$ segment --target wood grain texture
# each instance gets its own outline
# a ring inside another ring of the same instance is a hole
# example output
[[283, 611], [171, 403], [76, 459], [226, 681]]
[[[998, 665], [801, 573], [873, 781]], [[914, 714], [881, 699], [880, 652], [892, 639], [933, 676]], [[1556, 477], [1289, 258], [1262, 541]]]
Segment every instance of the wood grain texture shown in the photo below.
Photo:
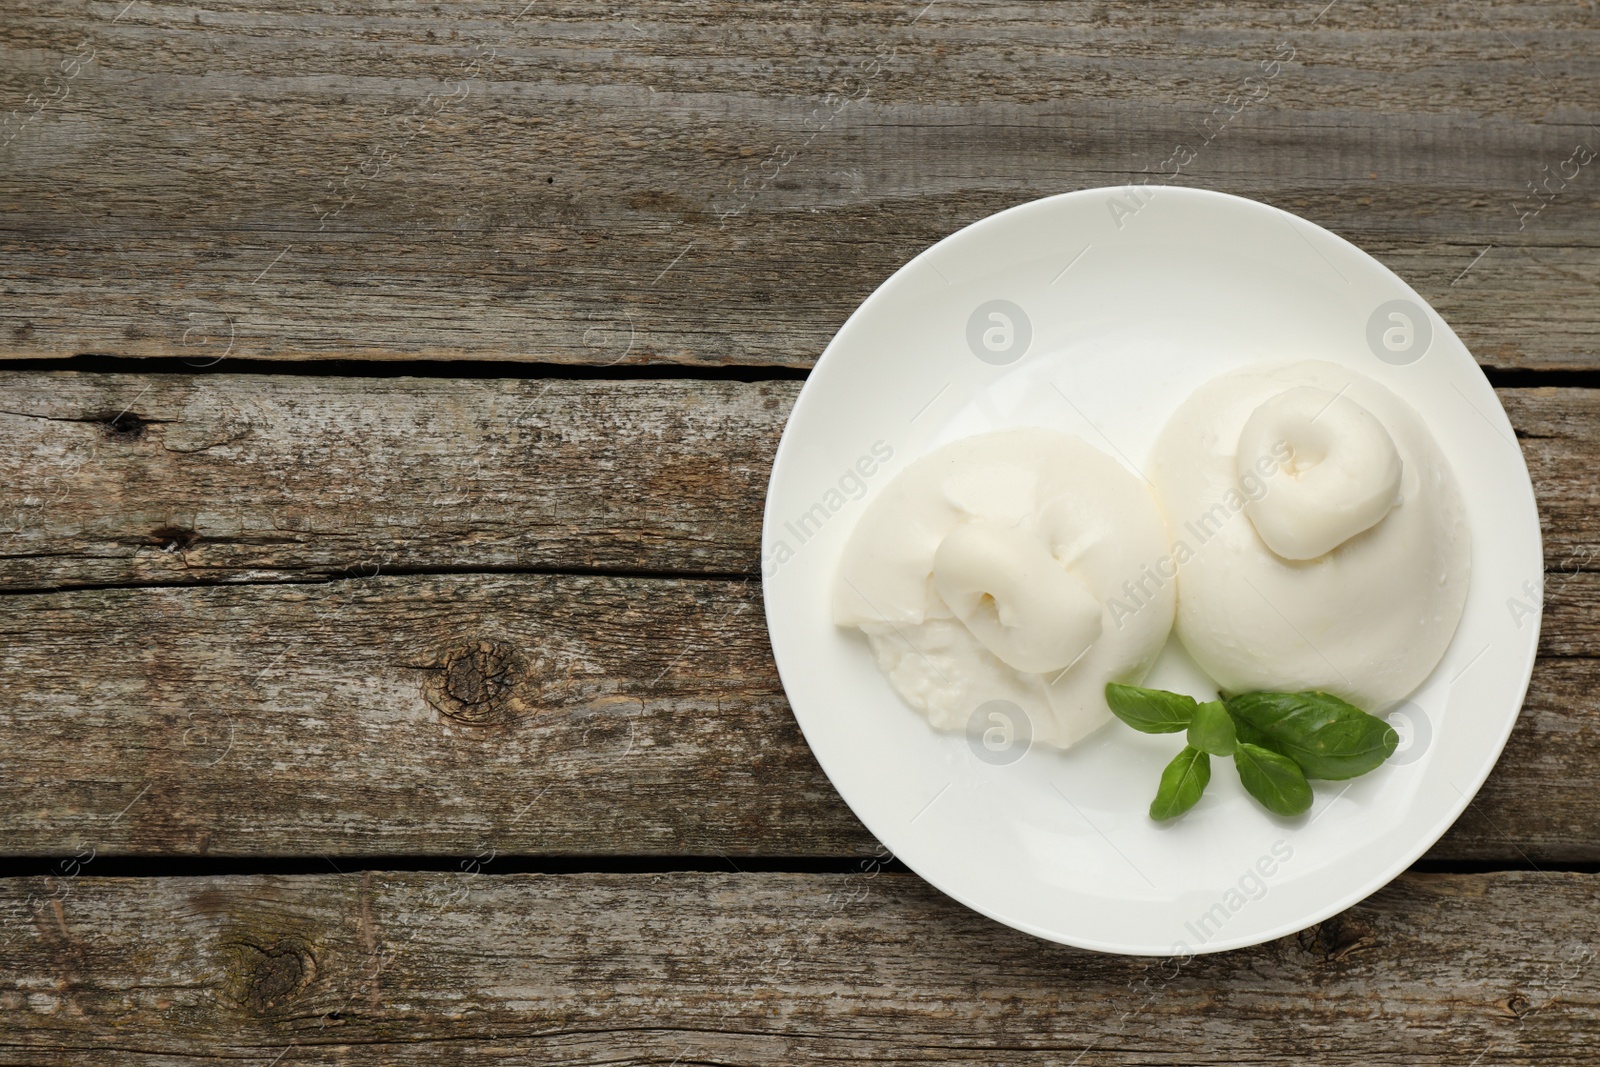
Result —
[[762, 509], [773, 454], [799, 382], [483, 380], [247, 376], [0, 374], [0, 588], [59, 584], [297, 579], [408, 569], [593, 568], [654, 572], [756, 574]]
[[403, 1064], [440, 1062], [607, 1064], [858, 1062], [940, 1064], [1270, 1063], [1589, 1064], [1600, 1003], [1593, 924], [1594, 874], [1406, 875], [1365, 902], [1303, 933], [1240, 952], [1162, 960], [1097, 955], [1039, 941], [970, 912], [911, 876], [866, 871], [848, 875], [726, 874], [512, 876], [368, 873], [320, 877], [13, 880], [0, 885], [8, 937], [0, 947], [0, 1056], [17, 1065], [226, 1063]]
[[[468, 855], [487, 848], [513, 854], [838, 856], [864, 853], [876, 846], [817, 767], [792, 717], [770, 655], [756, 582], [547, 575], [379, 576], [326, 583], [85, 590], [9, 597], [0, 624], [0, 734], [11, 739], [0, 784], [0, 839], [11, 854], [66, 855], [88, 846], [105, 853], [244, 855]], [[1585, 573], [1552, 590], [1547, 642], [1562, 644], [1540, 661], [1518, 727], [1483, 793], [1429, 858], [1539, 864], [1600, 861], [1600, 667], [1593, 623], [1571, 624], [1597, 596], [1600, 578]]]
[[[797, 382], [485, 380], [217, 375], [123, 375], [0, 372], [0, 590], [96, 584], [295, 580], [407, 570], [588, 569], [691, 575], [757, 575], [762, 507], [773, 453], [800, 386]], [[1500, 390], [1534, 479], [1551, 581], [1595, 567], [1600, 557], [1600, 391], [1538, 388]]]
[[69, 837], [91, 832], [115, 851], [242, 854], [445, 854], [485, 847], [517, 852], [714, 855], [720, 850], [840, 854], [868, 841], [819, 772], [782, 702], [754, 584], [531, 575], [356, 579], [328, 584], [99, 591], [20, 598], [0, 624], [4, 677], [13, 697], [0, 712], [8, 736], [51, 735], [18, 753], [4, 784], [7, 851], [61, 852]]
[[1328, 227], [1381, 258], [1433, 303], [1483, 362], [1508, 368], [1600, 367], [1600, 181], [1578, 147], [1600, 148], [1600, 32], [1588, 3], [1402, 5], [1373, 0], [1285, 5], [1237, 0], [1200, 7], [1117, 3], [858, 2], [820, 6], [659, 2], [630, 5], [624, 16], [601, 2], [473, 2], [421, 8], [393, 1], [171, 4], [9, 0], [0, 19], [0, 163], [0, 358], [83, 353], [300, 359], [336, 356], [808, 366], [849, 312], [889, 273], [931, 242], [996, 210], [1046, 194], [1147, 179], [1185, 144], [1199, 152], [1174, 180], [1261, 198]]
[[[1408, 874], [1341, 916], [1267, 946], [1194, 960], [1131, 960], [1054, 947], [988, 921], [902, 874], [646, 873], [679, 860], [610, 861], [634, 874], [515, 875], [503, 856], [855, 858], [882, 853], [819, 770], [783, 697], [762, 626], [757, 560], [764, 483], [799, 382], [101, 374], [0, 373], [0, 854], [57, 876], [0, 879], [0, 1062], [42, 1064], [696, 1063], [1590, 1063], [1600, 1010], [1595, 875], [1548, 868], [1600, 863], [1599, 391], [1502, 388], [1538, 493], [1547, 556], [1540, 657], [1522, 716], [1496, 771], [1429, 861], [1528, 868], [1520, 873]], [[1519, 371], [1600, 370], [1600, 26], [1591, 3], [1004, 3], [855, 0], [835, 5], [547, 2], [39, 0], [0, 0], [0, 361], [84, 354], [178, 357], [226, 371], [234, 359], [450, 359], [584, 365], [804, 368], [873, 287], [929, 243], [1000, 208], [1055, 192], [1145, 179], [1184, 145], [1204, 144], [1176, 181], [1261, 198], [1330, 228], [1383, 260], [1435, 305], [1484, 364]], [[487, 872], [107, 878], [115, 855], [350, 865], [350, 856], [431, 857]]]

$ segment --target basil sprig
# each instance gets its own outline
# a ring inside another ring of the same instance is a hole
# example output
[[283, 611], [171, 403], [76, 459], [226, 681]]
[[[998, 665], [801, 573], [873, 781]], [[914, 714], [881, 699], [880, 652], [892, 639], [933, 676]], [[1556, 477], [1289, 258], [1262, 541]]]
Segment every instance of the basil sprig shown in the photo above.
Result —
[[1186, 731], [1186, 746], [1164, 771], [1149, 813], [1157, 821], [1173, 818], [1194, 807], [1210, 779], [1210, 755], [1232, 756], [1244, 788], [1270, 812], [1288, 817], [1308, 811], [1314, 798], [1308, 779], [1342, 780], [1366, 774], [1394, 753], [1399, 735], [1384, 721], [1335, 696], [1321, 692], [1252, 692], [1202, 704], [1185, 695], [1112, 683], [1105, 688], [1109, 708], [1128, 725], [1147, 734]]

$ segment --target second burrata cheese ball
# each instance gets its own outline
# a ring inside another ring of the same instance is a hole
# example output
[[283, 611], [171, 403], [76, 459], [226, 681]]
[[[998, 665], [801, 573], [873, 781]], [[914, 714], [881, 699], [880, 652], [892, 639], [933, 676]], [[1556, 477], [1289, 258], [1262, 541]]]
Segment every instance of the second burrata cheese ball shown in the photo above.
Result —
[[1433, 437], [1417, 412], [1383, 385], [1335, 363], [1304, 361], [1227, 374], [1198, 388], [1174, 413], [1158, 439], [1148, 470], [1167, 513], [1178, 580], [1177, 634], [1191, 655], [1224, 692], [1322, 690], [1370, 711], [1383, 711], [1409, 695], [1437, 665], [1452, 639], [1464, 609], [1470, 569], [1470, 541], [1457, 481]]

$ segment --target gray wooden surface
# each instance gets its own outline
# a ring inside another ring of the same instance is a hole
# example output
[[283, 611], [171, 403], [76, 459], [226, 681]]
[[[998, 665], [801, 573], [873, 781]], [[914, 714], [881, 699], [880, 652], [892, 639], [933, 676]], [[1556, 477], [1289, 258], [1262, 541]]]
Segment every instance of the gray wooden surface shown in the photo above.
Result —
[[[1591, 1062], [1599, 1012], [1600, 742], [1596, 455], [1600, 447], [1600, 165], [1577, 149], [1600, 144], [1600, 15], [1592, 3], [701, 3], [258, 4], [0, 0], [0, 606], [0, 1063], [655, 1063], [1566, 1063]], [[1548, 574], [1540, 656], [1523, 716], [1489, 784], [1417, 871], [1321, 926], [1252, 950], [1177, 962], [1075, 952], [1009, 932], [892, 868], [817, 768], [783, 699], [761, 621], [757, 544], [767, 468], [803, 371], [862, 297], [923, 246], [995, 210], [1051, 192], [1148, 179], [1182, 144], [1200, 148], [1176, 180], [1260, 198], [1326, 226], [1382, 259], [1437, 307], [1489, 371], [1517, 431], [1539, 498]]]
[[59, 898], [39, 879], [8, 884], [0, 908], [21, 915], [22, 935], [0, 945], [0, 965], [15, 985], [0, 994], [0, 1011], [27, 1022], [0, 1035], [0, 1057], [27, 1065], [278, 1063], [385, 1065], [454, 1062], [796, 1064], [816, 1062], [1063, 1065], [1120, 1063], [1489, 1063], [1592, 1064], [1597, 966], [1592, 939], [1595, 874], [1407, 875], [1336, 919], [1267, 945], [1231, 953], [1165, 960], [1100, 955], [1049, 944], [989, 922], [909, 876], [867, 869], [833, 875], [704, 873], [527, 875], [366, 873], [320, 877], [204, 877], [141, 882], [83, 876]]
[[[11, 260], [0, 344], [11, 355], [115, 354], [306, 358], [353, 356], [806, 367], [845, 315], [900, 263], [959, 226], [1033, 196], [1135, 179], [1215, 132], [1180, 179], [1268, 200], [1331, 228], [1383, 259], [1429, 299], [1484, 361], [1503, 367], [1594, 369], [1600, 242], [1593, 163], [1568, 182], [1560, 168], [1600, 113], [1600, 63], [1594, 10], [1587, 2], [1402, 4], [1381, 0], [1291, 3], [847, 3], [814, 8], [779, 4], [467, 2], [436, 8], [395, 2], [171, 5], [7, 0], [0, 92], [20, 114], [7, 132], [0, 254]], [[1263, 87], [1243, 82], [1288, 47], [1294, 56]], [[1525, 187], [1545, 180], [1550, 167], [1549, 204]]]

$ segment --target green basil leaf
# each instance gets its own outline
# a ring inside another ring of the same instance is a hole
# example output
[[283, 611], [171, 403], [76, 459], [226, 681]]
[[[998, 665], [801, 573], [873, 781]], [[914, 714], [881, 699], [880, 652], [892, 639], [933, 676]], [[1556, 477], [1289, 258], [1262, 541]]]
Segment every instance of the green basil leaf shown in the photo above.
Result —
[[1210, 758], [1205, 752], [1186, 746], [1168, 765], [1163, 771], [1157, 793], [1149, 808], [1150, 818], [1160, 821], [1173, 818], [1184, 813], [1196, 804], [1210, 779]]
[[1274, 751], [1279, 751], [1272, 740], [1265, 733], [1230, 711], [1230, 717], [1233, 721], [1236, 732], [1236, 740], [1240, 743], [1248, 743]]
[[1309, 809], [1313, 798], [1311, 788], [1299, 766], [1287, 756], [1247, 743], [1240, 743], [1234, 755], [1235, 764], [1245, 789], [1270, 811], [1283, 816], [1299, 815]]
[[1217, 756], [1230, 756], [1234, 753], [1237, 739], [1235, 724], [1220, 700], [1198, 704], [1188, 728], [1187, 739], [1189, 746]]
[[1169, 733], [1187, 729], [1197, 705], [1195, 700], [1189, 696], [1153, 689], [1109, 683], [1105, 691], [1108, 704], [1115, 715], [1125, 723], [1137, 730], [1148, 733]]
[[[1351, 778], [1370, 772], [1394, 753], [1399, 735], [1387, 723], [1334, 696], [1319, 692], [1292, 693], [1254, 692], [1231, 697], [1225, 705], [1238, 724], [1245, 724], [1261, 735], [1261, 746], [1292, 758], [1308, 778], [1338, 780]], [[1243, 730], [1240, 739], [1248, 740]]]

